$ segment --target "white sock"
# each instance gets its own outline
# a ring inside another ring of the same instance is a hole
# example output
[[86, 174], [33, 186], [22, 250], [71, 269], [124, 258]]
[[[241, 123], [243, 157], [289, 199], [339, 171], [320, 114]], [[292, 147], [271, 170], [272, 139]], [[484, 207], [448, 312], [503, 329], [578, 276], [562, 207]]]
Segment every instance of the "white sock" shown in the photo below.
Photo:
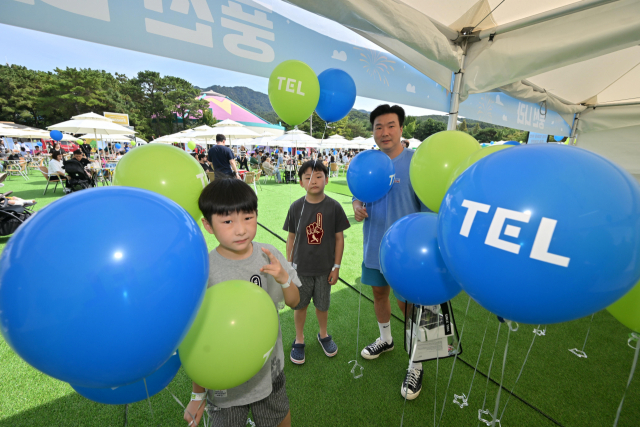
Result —
[[422, 370], [422, 362], [411, 362], [409, 368], [411, 369], [415, 369]]
[[380, 332], [380, 336], [381, 340], [386, 342], [389, 344], [393, 343], [392, 342], [392, 338], [390, 326], [390, 320], [389, 322], [383, 323], [378, 322]]

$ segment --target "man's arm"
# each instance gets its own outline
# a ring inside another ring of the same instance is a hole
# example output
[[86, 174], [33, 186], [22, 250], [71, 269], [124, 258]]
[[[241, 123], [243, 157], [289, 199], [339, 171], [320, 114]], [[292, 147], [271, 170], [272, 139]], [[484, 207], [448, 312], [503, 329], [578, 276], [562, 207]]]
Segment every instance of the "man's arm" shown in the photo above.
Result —
[[233, 158], [229, 160], [230, 165], [232, 169], [235, 173], [235, 174], [239, 179], [239, 175], [235, 160]]
[[354, 212], [354, 216], [356, 220], [356, 221], [360, 222], [364, 220], [366, 218], [368, 218], [368, 214], [366, 210], [366, 208], [362, 202], [358, 200], [353, 200], [352, 205]]
[[286, 244], [286, 256], [287, 260], [291, 263], [293, 262], [293, 254], [295, 237], [295, 233], [289, 231]]

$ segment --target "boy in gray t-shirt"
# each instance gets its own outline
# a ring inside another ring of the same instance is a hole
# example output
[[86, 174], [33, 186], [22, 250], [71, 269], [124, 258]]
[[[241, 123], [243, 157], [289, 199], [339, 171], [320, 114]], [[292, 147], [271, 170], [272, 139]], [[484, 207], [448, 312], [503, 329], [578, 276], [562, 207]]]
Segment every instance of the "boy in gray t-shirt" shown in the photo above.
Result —
[[344, 246], [343, 231], [351, 226], [341, 205], [335, 200], [325, 195], [324, 188], [328, 181], [328, 169], [322, 162], [310, 160], [302, 165], [298, 171], [301, 186], [306, 189], [307, 194], [292, 204], [287, 215], [283, 229], [289, 232], [287, 243], [287, 258], [296, 270], [302, 284], [300, 290], [300, 303], [295, 307], [294, 316], [296, 335], [290, 355], [290, 360], [296, 364], [303, 364], [305, 360], [304, 326], [306, 319], [307, 308], [312, 298], [315, 306], [320, 330], [316, 336], [326, 356], [334, 357], [339, 349], [327, 331], [328, 313], [330, 302], [331, 286], [337, 283]]
[[[280, 252], [271, 245], [253, 242], [257, 229], [257, 196], [246, 183], [235, 179], [216, 179], [203, 190], [199, 200], [199, 205], [204, 217], [202, 221], [206, 230], [215, 236], [220, 245], [209, 254], [210, 268], [208, 287], [230, 280], [247, 280], [264, 289], [271, 297], [276, 308], [281, 309], [285, 304], [292, 308], [298, 306], [300, 282], [295, 271]], [[228, 390], [206, 390], [194, 382], [192, 398], [185, 412], [184, 419], [193, 427], [198, 424], [205, 408], [202, 401], [206, 397], [209, 404], [207, 409], [213, 426], [245, 426], [250, 408], [257, 426], [273, 427], [277, 426], [288, 427], [291, 423], [288, 399], [286, 395], [281, 328], [272, 354], [261, 370], [247, 382]], [[210, 369], [220, 369], [213, 365]]]

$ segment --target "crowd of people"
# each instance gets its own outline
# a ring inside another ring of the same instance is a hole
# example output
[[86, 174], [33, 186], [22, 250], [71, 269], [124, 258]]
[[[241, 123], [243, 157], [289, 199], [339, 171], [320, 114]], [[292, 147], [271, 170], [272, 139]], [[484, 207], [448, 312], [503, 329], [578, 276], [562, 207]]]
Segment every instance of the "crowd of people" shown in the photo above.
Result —
[[276, 183], [283, 183], [283, 172], [288, 177], [284, 181], [294, 181], [298, 166], [308, 160], [320, 161], [330, 172], [332, 164], [348, 165], [351, 160], [360, 150], [333, 150], [333, 153], [322, 153], [315, 149], [304, 148], [292, 153], [279, 147], [273, 147], [272, 151], [268, 151], [264, 148], [256, 147], [255, 151], [249, 151], [243, 146], [238, 147], [235, 153], [230, 147], [226, 146], [226, 137], [220, 133], [216, 137], [216, 144], [206, 154], [197, 148], [192, 154], [198, 161], [206, 172], [214, 172], [216, 178], [226, 178], [231, 177], [240, 178], [241, 170], [250, 171], [262, 170], [267, 176], [274, 176]]

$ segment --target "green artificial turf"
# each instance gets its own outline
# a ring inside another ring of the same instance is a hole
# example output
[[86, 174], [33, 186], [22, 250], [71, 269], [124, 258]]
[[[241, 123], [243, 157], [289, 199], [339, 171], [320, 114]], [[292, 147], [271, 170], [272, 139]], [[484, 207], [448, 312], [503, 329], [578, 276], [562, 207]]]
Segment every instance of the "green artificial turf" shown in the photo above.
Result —
[[[328, 330], [340, 348], [333, 359], [326, 358], [315, 338], [319, 326], [311, 310], [307, 318], [306, 335], [306, 363], [300, 367], [288, 361], [288, 352], [295, 335], [292, 310], [287, 308], [280, 313], [285, 351], [285, 370], [294, 426], [399, 426], [404, 409], [403, 426], [434, 426], [434, 398], [436, 394], [436, 413], [439, 418], [453, 362], [452, 358], [426, 363], [422, 393], [416, 401], [404, 403], [399, 391], [409, 361], [402, 345], [402, 323], [393, 317], [392, 328], [397, 348], [373, 361], [362, 360], [358, 352], [379, 335], [372, 303], [363, 297], [361, 301], [360, 332], [357, 338], [359, 293], [341, 282], [333, 288]], [[577, 427], [611, 425], [626, 385], [634, 351], [627, 346], [628, 331], [606, 312], [595, 313], [585, 350], [589, 358], [578, 358], [567, 350], [574, 347], [581, 350], [591, 318], [546, 327], [546, 336], [537, 336], [514, 393], [530, 405], [515, 397], [510, 398], [502, 420], [502, 426], [530, 426], [541, 427], [558, 425], [543, 416], [540, 410], [562, 425]], [[124, 426], [124, 406], [111, 406], [94, 403], [78, 395], [66, 384], [46, 376], [27, 365], [0, 339], [0, 426]], [[499, 321], [473, 301], [465, 318], [468, 297], [463, 292], [453, 302], [458, 330], [464, 324], [463, 353], [456, 363], [447, 396], [441, 426], [477, 426], [477, 412], [486, 396], [486, 407], [492, 411], [498, 387], [485, 378], [495, 348], [491, 377], [499, 382], [508, 328], [502, 324], [495, 346]], [[342, 204], [353, 227], [345, 231], [345, 250], [340, 277], [358, 290], [362, 257], [362, 224], [354, 221], [348, 189], [342, 177], [331, 180], [327, 193]], [[282, 227], [290, 203], [304, 194], [299, 185], [277, 185], [271, 181], [259, 188], [259, 223], [284, 238]], [[182, 410], [166, 390], [150, 399], [153, 417], [146, 401], [129, 405], [128, 426], [183, 426]], [[512, 388], [534, 336], [532, 325], [520, 325], [518, 332], [511, 332], [503, 386]], [[38, 199], [38, 209], [62, 196], [60, 191], [42, 196], [45, 181], [34, 174], [28, 183], [18, 176], [9, 180], [1, 191], [14, 190], [15, 196]], [[635, 378], [628, 391], [619, 426], [640, 426], [640, 380]], [[185, 403], [189, 400], [190, 382], [182, 368], [168, 388]], [[284, 252], [285, 243], [260, 226], [255, 241], [271, 243]], [[468, 406], [462, 409], [452, 403], [453, 394], [467, 394], [474, 378]], [[352, 378], [350, 361], [356, 359], [364, 368], [364, 377], [357, 379]], [[486, 327], [487, 332], [476, 376], [474, 370]], [[215, 237], [205, 234], [210, 250], [216, 246]], [[501, 412], [510, 394], [503, 390], [501, 397]], [[363, 296], [371, 296], [370, 287], [362, 286]], [[401, 316], [392, 297], [393, 314]], [[0, 239], [0, 251], [6, 246], [7, 237]]]

